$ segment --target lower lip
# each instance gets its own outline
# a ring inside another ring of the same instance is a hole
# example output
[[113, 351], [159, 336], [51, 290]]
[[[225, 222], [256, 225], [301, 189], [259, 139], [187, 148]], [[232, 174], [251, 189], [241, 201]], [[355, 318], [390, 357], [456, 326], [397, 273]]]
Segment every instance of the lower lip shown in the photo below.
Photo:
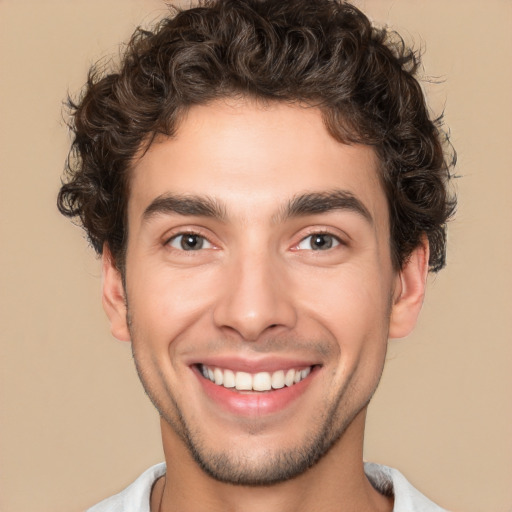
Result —
[[196, 367], [194, 371], [208, 397], [224, 409], [231, 413], [246, 416], [260, 416], [274, 413], [283, 410], [303, 394], [315, 377], [317, 373], [317, 367], [314, 367], [311, 373], [305, 379], [294, 385], [275, 390], [264, 392], [240, 392], [235, 390], [235, 388], [228, 388], [218, 385], [203, 377]]

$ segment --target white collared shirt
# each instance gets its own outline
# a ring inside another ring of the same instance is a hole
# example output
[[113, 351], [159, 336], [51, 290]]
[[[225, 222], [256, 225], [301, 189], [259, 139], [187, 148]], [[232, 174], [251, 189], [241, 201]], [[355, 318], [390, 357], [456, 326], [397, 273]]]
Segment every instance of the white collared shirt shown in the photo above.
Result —
[[[398, 470], [389, 467], [371, 463], [364, 463], [364, 470], [369, 480], [378, 491], [386, 495], [394, 495], [394, 505], [393, 512], [447, 512], [432, 502], [412, 486]], [[121, 492], [102, 501], [88, 510], [87, 512], [150, 512], [150, 496], [152, 487], [156, 480], [165, 474], [166, 468], [165, 463], [160, 463], [148, 469], [131, 484]]]

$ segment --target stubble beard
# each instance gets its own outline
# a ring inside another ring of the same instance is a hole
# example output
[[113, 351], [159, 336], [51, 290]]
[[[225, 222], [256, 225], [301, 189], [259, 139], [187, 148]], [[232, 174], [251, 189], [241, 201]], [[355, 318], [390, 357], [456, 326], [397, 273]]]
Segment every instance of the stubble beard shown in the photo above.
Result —
[[[240, 453], [234, 454], [227, 451], [215, 451], [205, 446], [201, 433], [191, 430], [181, 415], [179, 428], [180, 434], [193, 458], [202, 470], [217, 481], [240, 486], [269, 486], [293, 479], [304, 473], [322, 459], [340, 439], [354, 418], [366, 404], [349, 417], [341, 418], [336, 412], [337, 404], [333, 404], [322, 420], [317, 422], [311, 430], [297, 446], [279, 451], [269, 451], [261, 455], [255, 460]], [[164, 418], [177, 431], [177, 426]]]
[[252, 459], [249, 454], [218, 451], [208, 446], [204, 434], [193, 424], [187, 420], [170, 389], [166, 387], [167, 397], [171, 403], [165, 406], [153, 392], [144, 373], [139, 365], [137, 355], [133, 352], [136, 369], [146, 393], [163, 419], [179, 437], [198, 466], [209, 476], [220, 482], [241, 486], [271, 486], [298, 477], [321, 460], [340, 439], [353, 420], [368, 404], [377, 386], [360, 407], [355, 408], [344, 400], [348, 393], [347, 386], [340, 389], [336, 397], [304, 437], [299, 445], [278, 451], [269, 451]]
[[332, 401], [324, 407], [324, 412], [304, 437], [300, 445], [274, 452], [269, 451], [256, 462], [243, 454], [235, 454], [224, 451], [217, 451], [208, 447], [203, 434], [186, 419], [171, 390], [164, 379], [166, 395], [171, 404], [164, 405], [153, 391], [140, 365], [135, 349], [135, 331], [132, 318], [128, 308], [127, 321], [132, 341], [132, 354], [139, 378], [147, 395], [163, 419], [182, 441], [197, 464], [206, 474], [220, 482], [241, 486], [271, 486], [294, 478], [304, 473], [322, 459], [341, 438], [354, 419], [369, 403], [378, 386], [382, 374], [383, 366], [365, 400], [357, 406], [346, 399], [352, 395], [350, 376]]

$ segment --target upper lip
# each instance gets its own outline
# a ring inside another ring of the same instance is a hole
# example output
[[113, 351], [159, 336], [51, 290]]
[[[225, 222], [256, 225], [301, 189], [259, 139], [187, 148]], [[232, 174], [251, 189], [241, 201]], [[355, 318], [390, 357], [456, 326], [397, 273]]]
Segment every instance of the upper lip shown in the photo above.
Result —
[[243, 358], [236, 356], [209, 356], [202, 359], [198, 359], [191, 362], [190, 366], [202, 364], [211, 367], [216, 367], [231, 370], [235, 372], [240, 371], [251, 373], [267, 372], [271, 373], [279, 370], [300, 369], [318, 365], [319, 361], [314, 361], [309, 359], [266, 355], [261, 357]]

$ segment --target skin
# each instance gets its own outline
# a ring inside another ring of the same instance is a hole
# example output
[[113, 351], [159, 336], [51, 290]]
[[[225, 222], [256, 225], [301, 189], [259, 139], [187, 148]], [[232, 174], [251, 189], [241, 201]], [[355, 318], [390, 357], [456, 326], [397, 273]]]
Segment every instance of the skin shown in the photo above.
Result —
[[[279, 103], [265, 104], [232, 99], [192, 108], [182, 122], [175, 137], [158, 139], [133, 165], [128, 210], [128, 235], [125, 287], [106, 246], [103, 259], [104, 280], [103, 301], [115, 338], [132, 342], [137, 369], [146, 390], [160, 412], [167, 473], [153, 488], [151, 510], [174, 511], [306, 511], [392, 510], [392, 500], [377, 493], [363, 474], [362, 453], [366, 408], [382, 373], [388, 339], [406, 336], [414, 326], [423, 300], [429, 251], [426, 242], [415, 249], [400, 272], [393, 269], [390, 253], [388, 206], [377, 172], [378, 162], [370, 146], [340, 144], [327, 133], [318, 109]], [[205, 392], [194, 364], [213, 358], [230, 358], [236, 361], [304, 361], [316, 365], [302, 394], [278, 410], [238, 414], [226, 410]], [[363, 209], [345, 204], [322, 212], [292, 212], [289, 207], [299, 195], [331, 194], [334, 190], [354, 199]], [[201, 203], [213, 204], [219, 212], [176, 211], [176, 199], [192, 196]], [[251, 485], [282, 464], [283, 455], [291, 459], [291, 474], [279, 482]], [[296, 459], [302, 450], [314, 455], [316, 463], [308, 469]], [[183, 233], [195, 233], [196, 250], [183, 250]], [[196, 457], [201, 457], [213, 467], [202, 469]], [[318, 233], [323, 250], [313, 243]], [[212, 462], [223, 456], [223, 465]]]

